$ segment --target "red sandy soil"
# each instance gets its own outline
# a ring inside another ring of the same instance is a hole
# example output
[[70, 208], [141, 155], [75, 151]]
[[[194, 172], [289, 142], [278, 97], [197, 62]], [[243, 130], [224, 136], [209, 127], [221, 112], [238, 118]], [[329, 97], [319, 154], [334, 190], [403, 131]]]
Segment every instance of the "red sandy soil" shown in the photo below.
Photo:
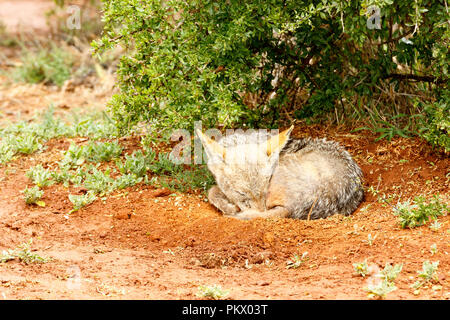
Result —
[[[47, 143], [45, 151], [19, 159], [0, 170], [0, 250], [14, 248], [32, 238], [34, 248], [39, 255], [54, 258], [50, 263], [27, 265], [16, 261], [0, 264], [0, 297], [11, 299], [96, 299], [100, 298], [131, 299], [177, 299], [196, 298], [199, 285], [218, 284], [229, 290], [231, 299], [367, 299], [364, 287], [377, 279], [373, 275], [387, 263], [403, 263], [403, 269], [395, 283], [398, 289], [387, 296], [393, 299], [449, 299], [449, 240], [450, 232], [448, 215], [439, 219], [443, 226], [436, 232], [425, 226], [412, 229], [401, 229], [391, 207], [377, 198], [383, 194], [399, 196], [392, 203], [422, 194], [427, 195], [439, 193], [448, 201], [450, 161], [448, 157], [434, 153], [426, 143], [418, 139], [397, 138], [390, 141], [373, 142], [376, 136], [368, 134], [350, 134], [348, 128], [298, 125], [294, 136], [324, 136], [341, 142], [351, 153], [363, 169], [366, 185], [380, 192], [376, 195], [366, 191], [366, 199], [351, 217], [335, 216], [324, 220], [302, 221], [287, 219], [261, 219], [242, 221], [222, 216], [197, 193], [182, 194], [141, 185], [114, 194], [105, 201], [100, 200], [66, 218], [71, 206], [67, 194], [84, 191], [57, 185], [45, 188], [44, 200], [47, 205], [43, 208], [25, 205], [20, 191], [31, 184], [25, 174], [29, 167], [40, 163], [50, 168], [69, 145], [69, 139], [56, 139]], [[439, 261], [439, 290], [422, 289], [419, 295], [414, 295], [410, 285], [415, 282], [424, 260]], [[365, 278], [355, 275], [352, 264], [366, 260], [372, 268], [372, 274]], [[300, 255], [308, 251], [307, 259], [298, 269], [286, 269], [286, 262], [295, 254]], [[131, 137], [121, 140], [127, 154], [138, 147], [139, 139]], [[20, 105], [33, 108], [34, 103], [31, 96]], [[376, 237], [371, 246], [367, 242], [369, 234]], [[430, 248], [435, 243], [438, 253], [431, 254]], [[40, 85], [39, 90], [51, 90]], [[68, 95], [63, 90], [58, 95]]]
[[[404, 201], [417, 195], [431, 195], [440, 193], [445, 202], [449, 202], [450, 159], [444, 155], [435, 153], [427, 143], [419, 139], [395, 138], [391, 141], [374, 141], [376, 136], [364, 132], [350, 133], [349, 127], [326, 127], [297, 125], [293, 136], [318, 136], [336, 140], [343, 144], [363, 169], [366, 187], [372, 186], [379, 194], [367, 192], [365, 200], [354, 214], [348, 217], [336, 215], [327, 219], [308, 221], [285, 219], [260, 219], [241, 221], [222, 216], [197, 193], [176, 193], [166, 190], [159, 190], [142, 184], [110, 196], [104, 201], [100, 200], [66, 217], [72, 207], [67, 194], [82, 191], [57, 185], [45, 188], [45, 207], [26, 206], [20, 191], [31, 184], [25, 174], [29, 167], [40, 163], [50, 168], [70, 144], [69, 139], [56, 139], [48, 142], [43, 152], [21, 158], [0, 169], [0, 251], [13, 248], [32, 238], [35, 253], [53, 260], [47, 263], [27, 265], [16, 260], [0, 264], [0, 299], [197, 299], [198, 286], [217, 284], [230, 291], [228, 299], [368, 299], [364, 287], [378, 280], [374, 275], [388, 263], [402, 263], [404, 268], [395, 282], [398, 289], [388, 295], [388, 299], [450, 299], [450, 216], [439, 218], [443, 226], [436, 232], [426, 226], [410, 229], [401, 229], [391, 207], [378, 199], [383, 193], [389, 196], [398, 195], [392, 202]], [[72, 92], [36, 85], [16, 85], [0, 87], [0, 116], [15, 119], [19, 110], [24, 117], [44, 108], [53, 100], [61, 112], [73, 108], [104, 106], [108, 96], [88, 88], [80, 88]], [[439, 289], [423, 288], [417, 296], [410, 287], [418, 278], [417, 274], [425, 260], [439, 261]], [[372, 273], [364, 278], [354, 273], [353, 265], [367, 259]], [[295, 254], [301, 255], [308, 251], [307, 258], [298, 269], [286, 269], [286, 263]], [[121, 141], [127, 154], [138, 147], [138, 138], [126, 138]], [[376, 237], [371, 246], [367, 241], [369, 235]], [[429, 249], [434, 243], [438, 249], [434, 254]], [[10, 1], [0, 1], [0, 7]]]

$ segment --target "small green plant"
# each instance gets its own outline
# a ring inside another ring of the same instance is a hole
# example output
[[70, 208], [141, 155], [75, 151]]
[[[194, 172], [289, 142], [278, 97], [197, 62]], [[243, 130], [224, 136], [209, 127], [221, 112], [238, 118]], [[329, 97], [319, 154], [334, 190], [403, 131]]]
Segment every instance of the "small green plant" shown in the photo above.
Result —
[[147, 156], [149, 163], [149, 169], [154, 173], [158, 175], [178, 173], [183, 168], [179, 165], [178, 165], [171, 161], [169, 154], [165, 153], [158, 153], [158, 158], [156, 161], [156, 156], [153, 150], [149, 149], [147, 152]]
[[388, 293], [389, 293], [396, 290], [397, 288], [394, 283], [391, 282], [386, 280], [382, 280], [384, 281], [380, 281], [377, 283], [368, 285], [365, 289], [367, 293], [369, 298], [382, 299], [384, 299]]
[[[367, 293], [369, 298], [381, 299], [385, 298], [387, 294], [397, 289], [394, 282], [398, 276], [402, 269], [403, 265], [401, 264], [397, 264], [393, 266], [389, 264], [386, 264], [384, 269], [374, 276], [379, 279], [364, 288]], [[367, 264], [362, 263], [354, 265], [356, 271], [362, 273], [363, 276], [367, 275]]]
[[58, 171], [52, 171], [51, 174], [53, 180], [57, 183], [63, 183], [64, 186], [67, 187], [69, 186], [68, 182], [69, 182], [71, 177], [71, 173], [68, 167], [66, 166], [61, 166]]
[[436, 243], [432, 244], [430, 247], [430, 251], [432, 255], [435, 255], [438, 251]]
[[286, 262], [286, 269], [296, 269], [300, 267], [307, 259], [308, 252], [304, 252], [300, 257], [298, 254], [294, 254], [291, 259]]
[[367, 262], [367, 260], [364, 261], [359, 263], [357, 263], [353, 264], [354, 270], [355, 272], [363, 277], [367, 277], [365, 276], [369, 274], [369, 268]]
[[363, 240], [363, 242], [367, 243], [370, 246], [372, 246], [374, 242], [377, 237], [377, 235], [373, 236], [370, 234], [368, 234], [367, 240]]
[[77, 167], [76, 170], [72, 170], [70, 171], [66, 169], [68, 168], [63, 167], [58, 174], [61, 180], [66, 179], [68, 179], [63, 181], [63, 182], [65, 186], [68, 186], [69, 184], [70, 183], [77, 187], [81, 187], [83, 185], [83, 181], [88, 175], [90, 170], [94, 170], [92, 169], [98, 167], [87, 166], [83, 166], [81, 167]]
[[10, 249], [1, 253], [0, 258], [0, 262], [3, 263], [13, 260], [17, 259], [22, 262], [26, 264], [41, 263], [45, 263], [51, 260], [50, 258], [46, 258], [42, 257], [37, 254], [32, 253], [31, 247], [32, 243], [32, 238], [29, 241], [20, 245], [15, 249]]
[[103, 162], [110, 161], [111, 159], [119, 157], [122, 151], [122, 147], [116, 142], [91, 142], [84, 146], [77, 146], [76, 144], [72, 143], [68, 149], [64, 154], [64, 159], [60, 162], [60, 166], [67, 166], [74, 167], [82, 165], [86, 160], [90, 162]]
[[435, 283], [439, 281], [439, 279], [437, 273], [438, 268], [439, 264], [439, 261], [431, 262], [427, 260], [423, 262], [422, 270], [421, 270], [417, 272], [418, 274], [419, 280], [414, 283], [411, 287], [417, 290], [423, 286], [435, 282]]
[[222, 299], [229, 295], [229, 290], [224, 290], [220, 285], [204, 286], [203, 285], [198, 287], [197, 297], [206, 298], [208, 298], [216, 300]]
[[403, 265], [401, 264], [396, 264], [393, 266], [389, 264], [386, 264], [384, 269], [380, 272], [379, 276], [384, 280], [389, 282], [393, 282], [398, 276], [402, 269]]
[[76, 211], [87, 205], [91, 204], [93, 202], [97, 199], [96, 195], [91, 191], [90, 191], [85, 194], [81, 195], [73, 195], [69, 194], [69, 197], [68, 195], [70, 201], [73, 205], [73, 210], [72, 208], [71, 213]]
[[16, 152], [12, 149], [10, 145], [7, 144], [2, 141], [0, 141], [0, 164], [4, 164], [12, 160]]
[[161, 176], [159, 180], [160, 184], [162, 187], [183, 192], [196, 189], [202, 189], [205, 193], [209, 188], [214, 182], [214, 179], [212, 175], [209, 171], [206, 166], [200, 166], [202, 165], [183, 170], [177, 169], [171, 173]]
[[54, 183], [52, 173], [50, 170], [46, 169], [43, 168], [41, 164], [31, 168], [26, 172], [26, 176], [37, 186], [40, 188], [46, 187], [51, 185]]
[[130, 173], [135, 175], [138, 177], [143, 177], [146, 173], [149, 167], [148, 162], [148, 157], [145, 156], [141, 150], [137, 150], [131, 155], [125, 155], [125, 162], [117, 161], [116, 164], [120, 172], [124, 174]]
[[12, 145], [16, 151], [16, 152], [24, 154], [30, 154], [35, 152], [38, 150], [42, 149], [42, 144], [40, 143], [38, 138], [31, 133], [25, 133], [25, 134], [17, 136], [14, 140], [11, 141]]
[[384, 192], [377, 197], [377, 201], [385, 207], [388, 205], [391, 205], [395, 199], [396, 198], [400, 198], [400, 195], [396, 193], [392, 193], [386, 194]]
[[367, 191], [371, 193], [373, 197], [377, 196], [380, 191], [379, 192], [378, 188], [376, 188], [373, 186], [369, 186], [367, 190]]
[[31, 188], [25, 188], [22, 192], [24, 195], [24, 197], [26, 204], [30, 205], [35, 204], [39, 206], [45, 206], [44, 202], [40, 200], [44, 193], [45, 192], [38, 187], [39, 186], [35, 186]]
[[126, 174], [118, 177], [114, 182], [114, 189], [122, 189], [133, 186], [141, 182], [142, 182], [143, 178], [141, 177], [137, 177], [136, 175], [132, 174]]
[[424, 261], [423, 265], [423, 269], [420, 271], [418, 271], [418, 276], [424, 280], [427, 281], [438, 281], [437, 271], [439, 265], [439, 261], [432, 262], [426, 261]]
[[83, 147], [83, 155], [88, 161], [93, 162], [106, 162], [111, 160], [111, 159], [119, 157], [122, 152], [123, 148], [116, 142], [92, 142], [87, 145]]
[[79, 146], [72, 142], [69, 147], [64, 153], [64, 158], [59, 162], [60, 167], [74, 167], [82, 165], [85, 161], [84, 157], [83, 156], [83, 148]]
[[410, 203], [410, 201], [399, 203], [397, 205], [393, 210], [395, 215], [399, 216], [399, 221], [402, 228], [412, 228], [424, 225], [426, 223], [431, 219], [436, 219], [441, 216], [446, 215], [449, 209], [446, 204], [441, 202], [439, 196], [435, 195], [432, 200], [427, 202], [425, 198], [421, 196], [416, 197], [413, 203]]
[[169, 248], [166, 250], [162, 252], [165, 253], [170, 254], [174, 256], [176, 254]]
[[434, 223], [431, 223], [429, 227], [431, 230], [436, 232], [437, 231], [441, 228], [442, 224], [436, 219], [432, 222]]
[[84, 185], [87, 189], [92, 191], [97, 194], [103, 195], [112, 192], [114, 189], [114, 179], [110, 175], [111, 170], [112, 169], [108, 168], [104, 171], [98, 170], [97, 168], [93, 168], [90, 173], [87, 174], [84, 181]]

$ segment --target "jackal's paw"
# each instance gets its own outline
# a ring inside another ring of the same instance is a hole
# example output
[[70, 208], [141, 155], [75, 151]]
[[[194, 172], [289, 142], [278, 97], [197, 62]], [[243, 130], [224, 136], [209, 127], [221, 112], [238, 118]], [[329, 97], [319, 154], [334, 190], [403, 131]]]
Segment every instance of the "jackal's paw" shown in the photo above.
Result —
[[238, 212], [237, 214], [232, 215], [228, 215], [226, 216], [241, 220], [250, 220], [254, 218], [261, 217], [263, 216], [263, 213], [257, 210], [249, 209], [242, 212]]

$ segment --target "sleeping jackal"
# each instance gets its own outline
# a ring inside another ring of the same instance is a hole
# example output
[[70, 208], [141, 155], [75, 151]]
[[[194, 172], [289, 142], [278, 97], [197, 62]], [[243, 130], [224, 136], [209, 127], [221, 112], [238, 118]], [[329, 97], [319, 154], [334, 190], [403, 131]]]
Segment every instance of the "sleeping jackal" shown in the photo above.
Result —
[[337, 213], [345, 215], [351, 214], [363, 200], [362, 171], [347, 151], [336, 142], [319, 139], [289, 139], [293, 126], [277, 135], [270, 136], [268, 132], [255, 131], [244, 133], [234, 133], [224, 137], [216, 142], [197, 129], [197, 134], [201, 140], [208, 157], [207, 166], [214, 176], [217, 184], [208, 191], [208, 201], [225, 214], [240, 219], [250, 219], [260, 217], [287, 217], [299, 219], [313, 219], [324, 218]]

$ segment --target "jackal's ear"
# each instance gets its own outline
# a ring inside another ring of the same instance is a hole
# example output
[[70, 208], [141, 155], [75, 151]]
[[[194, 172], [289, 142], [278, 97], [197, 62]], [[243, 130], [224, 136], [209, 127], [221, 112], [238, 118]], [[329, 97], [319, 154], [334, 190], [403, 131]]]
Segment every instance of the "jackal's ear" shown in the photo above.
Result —
[[293, 124], [290, 128], [284, 131], [277, 135], [272, 137], [267, 141], [267, 146], [266, 144], [267, 150], [267, 155], [270, 156], [275, 152], [279, 152], [285, 146], [294, 127]]
[[209, 156], [218, 156], [221, 160], [225, 159], [226, 151], [226, 149], [206, 135], [202, 133], [198, 128], [196, 132], [207, 152]]

